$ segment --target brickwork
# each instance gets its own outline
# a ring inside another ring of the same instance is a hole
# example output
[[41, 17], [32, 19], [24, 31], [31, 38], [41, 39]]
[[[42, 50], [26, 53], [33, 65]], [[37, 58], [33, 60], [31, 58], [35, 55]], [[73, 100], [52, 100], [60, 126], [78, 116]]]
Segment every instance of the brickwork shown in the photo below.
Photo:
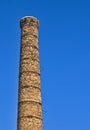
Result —
[[22, 18], [20, 22], [21, 32], [21, 46], [20, 61], [20, 65], [19, 82], [18, 100], [18, 125], [17, 129], [20, 130], [42, 130], [42, 110], [41, 97], [40, 80], [40, 71], [38, 46], [38, 30], [39, 22], [36, 18], [32, 17], [24, 17], [26, 18]]

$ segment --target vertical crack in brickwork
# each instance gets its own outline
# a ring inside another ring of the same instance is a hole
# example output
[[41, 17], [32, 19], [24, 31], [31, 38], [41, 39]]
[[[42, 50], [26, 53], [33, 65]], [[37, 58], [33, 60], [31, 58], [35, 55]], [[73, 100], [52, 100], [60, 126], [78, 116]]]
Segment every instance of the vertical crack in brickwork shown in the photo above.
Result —
[[40, 82], [40, 69], [39, 60], [38, 43], [38, 30], [39, 22], [36, 18], [32, 17], [26, 17], [22, 19], [21, 19], [20, 23], [21, 31], [21, 45], [20, 60], [19, 81], [18, 98], [18, 123], [17, 130], [42, 130], [42, 106], [41, 99]]

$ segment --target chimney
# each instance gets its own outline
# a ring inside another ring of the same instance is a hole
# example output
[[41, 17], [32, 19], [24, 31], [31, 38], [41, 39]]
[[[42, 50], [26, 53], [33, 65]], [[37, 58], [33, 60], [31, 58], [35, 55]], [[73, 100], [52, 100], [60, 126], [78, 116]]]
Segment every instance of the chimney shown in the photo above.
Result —
[[37, 19], [37, 18], [30, 16], [25, 16], [27, 17], [23, 17], [20, 21], [21, 33], [21, 44], [20, 59], [20, 63], [19, 78], [19, 82], [18, 99], [18, 119], [17, 130], [42, 130], [42, 107], [41, 96], [40, 79], [40, 64], [39, 59], [38, 42], [38, 32], [39, 22]]

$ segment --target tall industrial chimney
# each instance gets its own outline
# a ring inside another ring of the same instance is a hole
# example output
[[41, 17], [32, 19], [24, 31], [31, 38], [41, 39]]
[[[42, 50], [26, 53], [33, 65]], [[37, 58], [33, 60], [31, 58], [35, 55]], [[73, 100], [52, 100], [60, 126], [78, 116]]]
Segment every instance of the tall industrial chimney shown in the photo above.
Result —
[[42, 108], [41, 97], [40, 80], [40, 67], [39, 60], [38, 43], [38, 32], [39, 22], [37, 19], [37, 18], [30, 16], [25, 16], [27, 17], [23, 17], [20, 21], [21, 33], [21, 44], [20, 59], [20, 63], [19, 78], [19, 82], [18, 99], [18, 121], [17, 130], [42, 130]]

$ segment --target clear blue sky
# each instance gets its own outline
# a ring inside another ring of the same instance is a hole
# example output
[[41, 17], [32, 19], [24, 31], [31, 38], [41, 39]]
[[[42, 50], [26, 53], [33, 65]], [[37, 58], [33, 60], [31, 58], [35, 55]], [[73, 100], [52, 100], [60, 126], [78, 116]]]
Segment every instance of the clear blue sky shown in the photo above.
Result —
[[41, 71], [41, 82], [43, 105], [43, 118], [44, 130], [90, 130], [90, 1], [88, 0], [0, 0], [0, 130], [16, 130], [17, 122], [17, 106], [18, 84], [19, 64], [20, 42], [20, 31], [19, 22], [20, 18], [26, 15], [32, 15], [36, 17], [40, 20], [39, 36], [39, 40]]

